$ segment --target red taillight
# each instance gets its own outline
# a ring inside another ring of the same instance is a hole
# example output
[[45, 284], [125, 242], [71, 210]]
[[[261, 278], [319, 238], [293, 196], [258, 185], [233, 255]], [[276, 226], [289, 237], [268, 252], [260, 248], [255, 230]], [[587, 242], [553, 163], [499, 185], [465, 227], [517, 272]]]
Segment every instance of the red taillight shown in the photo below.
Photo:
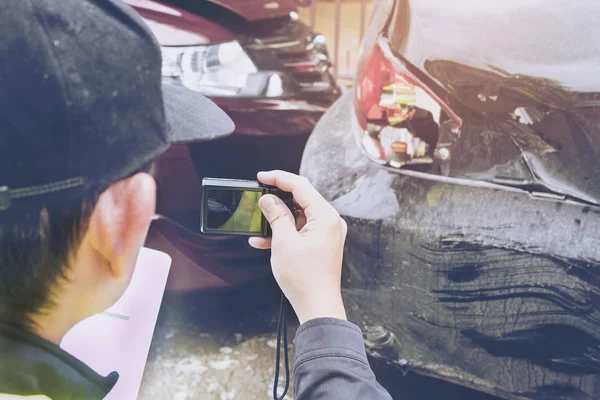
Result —
[[359, 140], [367, 154], [377, 162], [390, 164], [397, 167], [409, 164], [432, 163], [437, 144], [437, 140], [431, 138], [431, 134], [421, 136], [418, 130], [418, 119], [431, 118], [439, 125], [442, 111], [459, 127], [462, 123], [461, 119], [431, 90], [404, 67], [400, 60], [396, 60], [387, 46], [387, 41], [382, 38], [361, 61], [356, 82], [354, 101], [354, 107], [358, 124], [362, 131]]
[[360, 126], [366, 130], [368, 120], [375, 120], [383, 118], [383, 114], [379, 104], [383, 88], [391, 83], [394, 77], [393, 69], [390, 62], [383, 57], [380, 46], [374, 46], [370, 55], [363, 57], [357, 76], [355, 94], [355, 109]]

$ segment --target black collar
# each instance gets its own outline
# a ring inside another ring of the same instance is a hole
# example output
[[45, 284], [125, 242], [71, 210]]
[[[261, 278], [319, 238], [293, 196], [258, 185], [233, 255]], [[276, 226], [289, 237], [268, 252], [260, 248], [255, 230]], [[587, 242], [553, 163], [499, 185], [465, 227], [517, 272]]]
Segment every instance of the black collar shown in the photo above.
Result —
[[103, 399], [117, 382], [119, 376], [117, 372], [112, 372], [106, 377], [99, 375], [88, 366], [54, 344], [26, 331], [0, 322], [0, 393], [5, 393], [23, 395], [45, 395], [54, 399]]

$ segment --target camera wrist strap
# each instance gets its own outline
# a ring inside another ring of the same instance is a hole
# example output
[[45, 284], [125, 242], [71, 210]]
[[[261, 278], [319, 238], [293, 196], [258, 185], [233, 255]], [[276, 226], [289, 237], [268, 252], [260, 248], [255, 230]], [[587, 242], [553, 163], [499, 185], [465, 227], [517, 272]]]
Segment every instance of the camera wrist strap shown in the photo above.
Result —
[[[275, 373], [273, 389], [273, 400], [283, 400], [288, 392], [290, 381], [289, 367], [288, 350], [287, 325], [286, 320], [287, 306], [287, 300], [282, 292], [279, 314], [277, 333], [276, 360]], [[280, 359], [282, 344], [282, 336], [283, 338], [284, 364], [285, 364], [285, 387], [282, 394], [278, 397], [278, 386], [280, 367]]]

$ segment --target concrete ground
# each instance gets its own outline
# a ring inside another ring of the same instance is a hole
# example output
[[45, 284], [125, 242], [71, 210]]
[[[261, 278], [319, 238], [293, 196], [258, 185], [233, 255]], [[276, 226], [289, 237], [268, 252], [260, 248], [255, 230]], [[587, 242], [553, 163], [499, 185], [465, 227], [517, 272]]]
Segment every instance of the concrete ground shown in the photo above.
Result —
[[[272, 395], [275, 357], [277, 317], [279, 298], [271, 283], [262, 283], [232, 292], [221, 291], [180, 296], [170, 295], [165, 298], [155, 333], [139, 399], [163, 399], [186, 400], [196, 399], [217, 400], [244, 399], [270, 399]], [[290, 359], [293, 359], [293, 346], [290, 344]], [[291, 336], [295, 330], [293, 325], [289, 331]], [[294, 398], [290, 393], [288, 399]]]
[[[276, 338], [277, 316], [279, 305], [279, 294], [271, 281], [262, 281], [234, 291], [220, 291], [180, 295], [167, 295], [164, 299], [149, 356], [139, 397], [140, 400], [237, 400], [272, 399]], [[372, 360], [372, 365], [380, 381], [395, 399], [412, 400], [444, 399], [449, 400], [497, 400], [496, 398], [477, 393], [467, 389], [432, 379], [411, 374], [404, 376], [397, 370]], [[289, 330], [291, 344], [298, 323], [292, 320]], [[290, 345], [290, 363], [293, 363], [293, 345]], [[292, 389], [286, 399], [293, 399]], [[283, 389], [283, 380], [278, 386]]]

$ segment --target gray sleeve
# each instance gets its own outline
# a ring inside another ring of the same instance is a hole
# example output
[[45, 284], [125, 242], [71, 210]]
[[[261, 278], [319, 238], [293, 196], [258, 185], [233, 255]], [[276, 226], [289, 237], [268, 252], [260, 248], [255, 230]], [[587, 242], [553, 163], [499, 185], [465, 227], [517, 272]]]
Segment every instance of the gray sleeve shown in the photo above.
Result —
[[339, 319], [331, 318], [318, 318], [307, 322], [298, 329], [295, 340], [294, 387], [296, 400], [315, 400], [322, 399], [333, 400], [342, 399], [346, 400], [359, 399], [380, 400], [378, 399], [392, 400], [390, 396], [377, 381], [369, 365], [366, 354], [361, 330], [353, 324]]

